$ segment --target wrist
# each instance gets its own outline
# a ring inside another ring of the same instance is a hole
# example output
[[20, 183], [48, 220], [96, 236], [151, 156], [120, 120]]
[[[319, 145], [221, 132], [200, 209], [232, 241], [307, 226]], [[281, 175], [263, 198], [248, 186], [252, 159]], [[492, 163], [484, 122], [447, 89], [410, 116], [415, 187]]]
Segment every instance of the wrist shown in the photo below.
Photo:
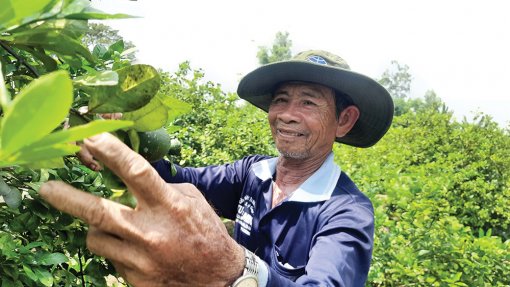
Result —
[[228, 278], [226, 286], [228, 287], [230, 286], [243, 274], [245, 265], [245, 251], [244, 247], [236, 243], [235, 242], [236, 246], [233, 258], [232, 258], [230, 271], [227, 278]]
[[269, 274], [268, 268], [264, 261], [250, 251], [244, 247], [244, 260], [245, 258], [243, 273], [229, 286], [234, 287], [265, 287], [267, 283]]

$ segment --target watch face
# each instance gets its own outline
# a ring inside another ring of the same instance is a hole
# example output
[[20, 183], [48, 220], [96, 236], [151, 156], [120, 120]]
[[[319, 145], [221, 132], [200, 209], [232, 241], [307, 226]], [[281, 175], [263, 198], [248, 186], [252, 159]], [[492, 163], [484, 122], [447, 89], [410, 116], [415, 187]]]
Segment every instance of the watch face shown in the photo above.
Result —
[[249, 276], [244, 276], [238, 279], [233, 286], [234, 287], [258, 287], [258, 282], [256, 277], [251, 275]]

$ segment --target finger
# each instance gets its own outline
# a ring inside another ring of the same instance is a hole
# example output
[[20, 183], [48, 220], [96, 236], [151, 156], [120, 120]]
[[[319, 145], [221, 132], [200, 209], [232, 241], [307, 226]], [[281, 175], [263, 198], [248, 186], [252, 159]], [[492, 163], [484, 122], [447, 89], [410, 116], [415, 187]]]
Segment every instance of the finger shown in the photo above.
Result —
[[100, 114], [101, 118], [106, 119], [119, 119], [121, 118], [123, 114], [121, 113], [106, 113], [104, 114]]
[[94, 157], [102, 162], [121, 178], [131, 192], [134, 194], [138, 201], [138, 205], [141, 209], [145, 206], [153, 206], [159, 203], [166, 194], [165, 182], [151, 165], [140, 155], [132, 150], [118, 139], [109, 133], [104, 133], [85, 140], [84, 144]]
[[100, 163], [95, 160], [94, 159], [92, 155], [87, 148], [83, 145], [81, 145], [81, 149], [80, 150], [77, 154], [77, 156], [82, 163], [86, 166], [95, 171], [99, 171], [102, 169]]
[[81, 219], [90, 225], [111, 233], [123, 238], [129, 238], [133, 240], [139, 240], [143, 235], [141, 231], [134, 227], [134, 210], [126, 206], [79, 190], [65, 183], [57, 181], [48, 181], [41, 186], [39, 193], [43, 199], [56, 208], [64, 212]]
[[[124, 240], [91, 226], [88, 232], [86, 241], [87, 247], [92, 253], [109, 259], [116, 263], [115, 265], [119, 265], [120, 270], [117, 271], [124, 273], [128, 269], [137, 270], [141, 272], [150, 272], [153, 267], [143, 250], [129, 241]], [[117, 264], [122, 261], [122, 264]]]

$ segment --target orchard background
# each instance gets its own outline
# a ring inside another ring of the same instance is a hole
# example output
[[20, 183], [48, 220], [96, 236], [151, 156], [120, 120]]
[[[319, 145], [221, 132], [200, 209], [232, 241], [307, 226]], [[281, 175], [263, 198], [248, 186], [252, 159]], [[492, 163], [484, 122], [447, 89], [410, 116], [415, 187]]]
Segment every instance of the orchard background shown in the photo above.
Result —
[[[52, 179], [62, 180], [95, 195], [131, 203], [122, 188], [112, 189], [112, 174], [95, 172], [80, 164], [74, 155], [78, 148], [74, 143], [94, 134], [105, 131], [113, 132], [137, 151], [140, 145], [139, 134], [164, 129], [175, 144], [166, 156], [173, 162], [187, 167], [226, 163], [250, 154], [276, 154], [264, 113], [240, 100], [237, 95], [223, 92], [218, 84], [205, 81], [203, 71], [183, 62], [176, 73], [171, 73], [133, 62], [136, 58], [135, 47], [110, 28], [93, 20], [131, 17], [123, 14], [108, 14], [92, 9], [87, 0], [33, 0], [29, 6], [17, 0], [0, 0], [0, 60], [2, 80], [0, 84], [0, 271], [0, 286], [89, 286], [124, 285], [123, 280], [106, 282], [117, 275], [107, 260], [93, 255], [85, 247], [86, 226], [80, 221], [54, 210], [39, 198], [37, 191], [41, 183]], [[510, 286], [510, 129], [497, 125], [489, 115], [481, 114], [459, 122], [436, 94], [431, 90], [420, 98], [408, 98], [412, 77], [406, 65], [393, 61], [379, 80], [393, 95], [396, 106], [396, 115], [392, 127], [380, 143], [367, 150], [340, 145], [334, 146], [335, 160], [373, 201], [376, 214], [375, 248], [367, 286]], [[290, 58], [292, 43], [287, 32], [278, 32], [271, 47], [261, 47], [256, 56], [262, 64]], [[123, 112], [123, 121], [103, 120], [99, 114]]]

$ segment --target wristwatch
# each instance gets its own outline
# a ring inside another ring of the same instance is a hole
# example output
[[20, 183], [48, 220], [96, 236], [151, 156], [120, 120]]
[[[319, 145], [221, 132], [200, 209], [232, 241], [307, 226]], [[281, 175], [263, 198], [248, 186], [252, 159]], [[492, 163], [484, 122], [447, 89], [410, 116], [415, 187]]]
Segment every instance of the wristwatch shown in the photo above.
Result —
[[255, 255], [251, 252], [248, 249], [244, 248], [245, 252], [245, 266], [242, 275], [233, 283], [231, 287], [258, 287], [258, 264]]

